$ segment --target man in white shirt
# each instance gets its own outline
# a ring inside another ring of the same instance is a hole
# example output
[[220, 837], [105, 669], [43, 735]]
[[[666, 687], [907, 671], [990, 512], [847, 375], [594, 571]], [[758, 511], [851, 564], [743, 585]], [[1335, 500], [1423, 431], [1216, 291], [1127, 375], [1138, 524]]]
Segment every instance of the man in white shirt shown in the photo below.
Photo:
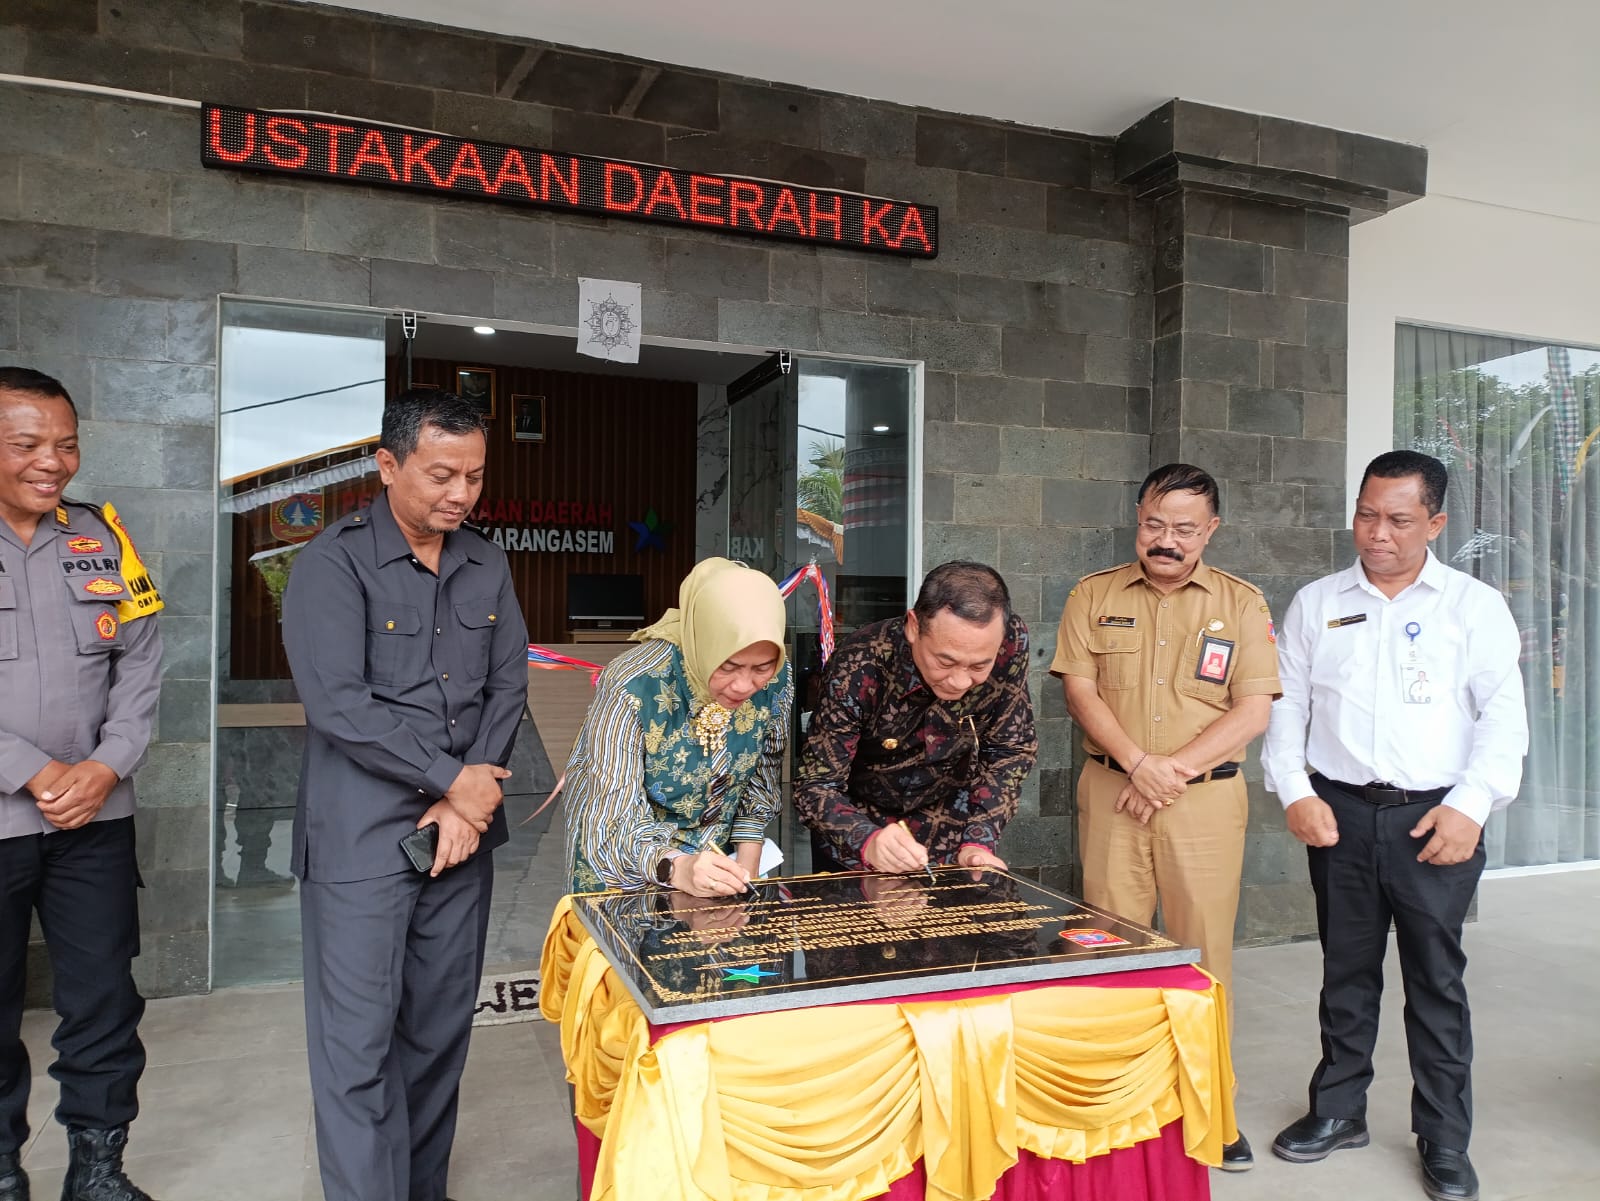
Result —
[[1518, 791], [1528, 739], [1517, 628], [1499, 592], [1435, 559], [1428, 546], [1443, 529], [1447, 471], [1437, 459], [1410, 451], [1393, 451], [1374, 459], [1364, 475], [1352, 526], [1359, 563], [1304, 587], [1291, 604], [1278, 645], [1283, 696], [1273, 708], [1263, 754], [1267, 789], [1279, 794], [1290, 831], [1307, 846], [1325, 963], [1320, 1008], [1322, 1058], [1310, 1081], [1310, 1112], [1277, 1135], [1274, 1153], [1293, 1162], [1319, 1161], [1338, 1148], [1366, 1146], [1365, 1094], [1371, 1080], [1389, 925], [1395, 925], [1406, 998], [1405, 1024], [1413, 1083], [1412, 1116], [1427, 1194], [1436, 1201], [1476, 1201], [1479, 1184], [1467, 1154], [1471, 1123], [1471, 1029], [1463, 975], [1462, 925], [1485, 862], [1480, 829], [1492, 810], [1508, 804]]

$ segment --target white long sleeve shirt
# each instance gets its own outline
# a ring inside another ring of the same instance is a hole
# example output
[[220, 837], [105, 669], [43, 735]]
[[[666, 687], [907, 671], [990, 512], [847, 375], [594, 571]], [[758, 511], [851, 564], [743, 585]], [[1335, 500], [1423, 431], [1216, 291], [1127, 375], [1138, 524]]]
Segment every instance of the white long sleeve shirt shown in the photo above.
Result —
[[1369, 581], [1360, 563], [1302, 588], [1291, 604], [1279, 635], [1279, 666], [1283, 695], [1273, 706], [1263, 751], [1266, 787], [1286, 806], [1313, 794], [1308, 772], [1355, 784], [1383, 781], [1408, 790], [1451, 789], [1443, 801], [1482, 824], [1493, 810], [1510, 803], [1518, 791], [1529, 737], [1520, 668], [1520, 636], [1503, 596], [1493, 588], [1440, 562], [1430, 552], [1419, 579], [1391, 600]]

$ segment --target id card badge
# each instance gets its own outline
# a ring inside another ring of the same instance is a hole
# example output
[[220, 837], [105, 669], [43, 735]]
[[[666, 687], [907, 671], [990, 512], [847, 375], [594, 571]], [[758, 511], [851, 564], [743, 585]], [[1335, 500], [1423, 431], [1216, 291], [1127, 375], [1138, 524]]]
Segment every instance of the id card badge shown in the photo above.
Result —
[[1402, 685], [1402, 701], [1407, 704], [1431, 704], [1433, 684], [1426, 669], [1413, 664], [1406, 664], [1401, 667]]
[[1235, 642], [1203, 634], [1195, 678], [1217, 684], [1226, 684], [1235, 647]]

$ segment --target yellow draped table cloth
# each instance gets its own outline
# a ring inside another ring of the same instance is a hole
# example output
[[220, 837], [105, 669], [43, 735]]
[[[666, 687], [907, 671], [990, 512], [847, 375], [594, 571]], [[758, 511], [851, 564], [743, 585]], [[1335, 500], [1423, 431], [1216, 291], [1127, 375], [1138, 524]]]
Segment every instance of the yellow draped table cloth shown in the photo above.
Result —
[[928, 1201], [978, 1201], [989, 1198], [1021, 1153], [1075, 1164], [1156, 1138], [1173, 1122], [1192, 1161], [1215, 1167], [1224, 1144], [1237, 1137], [1225, 1005], [1221, 985], [1197, 968], [1158, 969], [1067, 981], [849, 1002], [653, 1028], [563, 898], [552, 919], [541, 958], [542, 1016], [558, 1023], [577, 1122], [598, 1142], [590, 1201], [860, 1201], [883, 1194], [922, 1163]]

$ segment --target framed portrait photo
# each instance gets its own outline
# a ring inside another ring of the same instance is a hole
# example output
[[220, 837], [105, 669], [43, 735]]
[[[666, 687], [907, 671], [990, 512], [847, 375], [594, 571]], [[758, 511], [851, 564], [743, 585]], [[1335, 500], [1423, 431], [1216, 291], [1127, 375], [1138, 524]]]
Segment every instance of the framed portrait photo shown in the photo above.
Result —
[[513, 440], [517, 442], [543, 442], [546, 438], [545, 409], [545, 397], [541, 395], [513, 395], [510, 399], [513, 420], [512, 424]]
[[455, 390], [460, 395], [477, 406], [489, 420], [496, 417], [495, 370], [489, 367], [471, 366], [458, 366], [455, 377]]

